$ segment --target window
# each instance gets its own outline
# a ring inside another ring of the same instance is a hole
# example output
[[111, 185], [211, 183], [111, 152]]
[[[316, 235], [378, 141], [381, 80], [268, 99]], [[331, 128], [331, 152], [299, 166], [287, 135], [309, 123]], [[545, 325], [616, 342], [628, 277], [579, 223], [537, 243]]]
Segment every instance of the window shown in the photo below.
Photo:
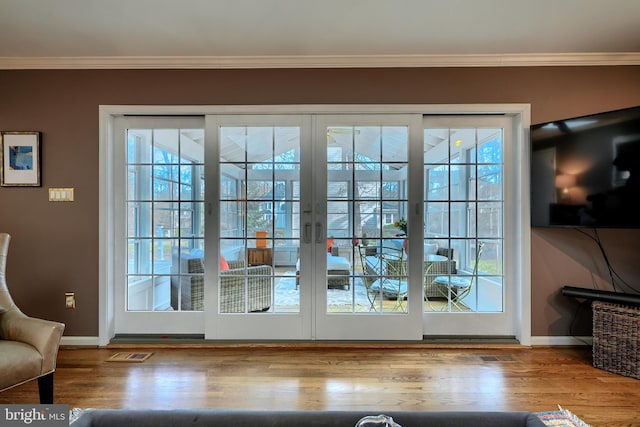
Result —
[[179, 270], [177, 259], [203, 250], [204, 222], [203, 130], [167, 129], [128, 129], [127, 134], [127, 278], [128, 288], [127, 309], [148, 311], [180, 309], [179, 301], [171, 301], [169, 284], [180, 282], [179, 276], [190, 272]]
[[[503, 232], [504, 192], [503, 129], [458, 128], [424, 129], [425, 228], [424, 239], [425, 248], [433, 244], [451, 251], [455, 264], [444, 265], [437, 271], [430, 271], [425, 267], [425, 296], [436, 299], [444, 295], [447, 302], [446, 312], [454, 309], [481, 312], [501, 312], [503, 308]], [[461, 302], [455, 294], [460, 287], [444, 288], [437, 284], [446, 282], [436, 279], [443, 276], [455, 281], [465, 280], [472, 285], [471, 290]], [[427, 303], [425, 309], [430, 309]]]

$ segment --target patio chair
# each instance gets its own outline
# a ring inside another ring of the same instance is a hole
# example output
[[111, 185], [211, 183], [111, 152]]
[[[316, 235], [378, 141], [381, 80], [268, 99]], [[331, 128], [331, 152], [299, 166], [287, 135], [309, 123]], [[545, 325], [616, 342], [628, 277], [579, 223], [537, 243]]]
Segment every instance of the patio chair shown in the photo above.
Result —
[[[273, 270], [271, 266], [264, 265], [245, 267], [245, 262], [241, 260], [228, 260], [229, 269], [220, 272], [219, 290], [220, 294], [220, 313], [236, 313], [268, 311], [272, 304], [272, 282]], [[200, 256], [191, 256], [187, 254], [181, 254], [180, 258], [175, 252], [172, 267], [171, 288], [171, 304], [174, 310], [185, 310], [202, 311], [204, 307], [204, 259]]]
[[392, 310], [404, 309], [404, 301], [408, 293], [408, 279], [406, 271], [406, 264], [404, 250], [400, 247], [382, 247], [375, 254], [367, 255], [367, 250], [359, 245], [359, 253], [362, 263], [364, 276], [363, 277], [367, 290], [367, 294], [370, 304], [370, 309], [376, 310], [376, 301], [378, 296], [389, 299], [395, 299], [396, 303]]
[[[479, 240], [476, 254], [474, 267], [470, 276], [465, 276], [453, 274], [438, 276], [434, 279], [432, 283], [440, 286], [438, 287], [440, 294], [448, 300], [459, 309], [462, 310], [461, 302], [471, 291], [474, 281], [477, 281], [477, 277], [478, 267], [481, 256], [483, 250], [484, 242], [480, 241]], [[442, 309], [446, 309], [448, 305]]]
[[425, 300], [431, 298], [437, 298], [441, 296], [443, 291], [446, 291], [446, 286], [442, 286], [434, 283], [434, 279], [439, 276], [457, 273], [456, 262], [453, 258], [455, 249], [446, 247], [437, 248], [435, 260], [432, 260], [432, 255], [425, 255], [423, 277], [424, 275], [424, 296]]

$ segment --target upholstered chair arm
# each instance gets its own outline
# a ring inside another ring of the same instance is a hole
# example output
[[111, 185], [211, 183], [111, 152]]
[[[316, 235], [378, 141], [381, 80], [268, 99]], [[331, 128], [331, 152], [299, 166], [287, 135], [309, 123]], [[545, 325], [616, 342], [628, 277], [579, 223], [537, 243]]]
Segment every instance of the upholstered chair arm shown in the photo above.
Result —
[[43, 364], [41, 374], [45, 374], [51, 372], [55, 369], [59, 344], [65, 327], [63, 323], [30, 317], [16, 309], [12, 309], [0, 315], [0, 338], [6, 340], [19, 341], [30, 345], [36, 348], [43, 357]]

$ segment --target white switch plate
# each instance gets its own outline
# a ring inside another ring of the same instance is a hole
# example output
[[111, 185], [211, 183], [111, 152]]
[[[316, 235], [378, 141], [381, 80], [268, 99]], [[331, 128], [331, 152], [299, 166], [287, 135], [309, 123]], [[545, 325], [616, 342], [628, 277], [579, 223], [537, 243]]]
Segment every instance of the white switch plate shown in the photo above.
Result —
[[56, 202], [74, 202], [74, 188], [49, 188], [49, 201]]

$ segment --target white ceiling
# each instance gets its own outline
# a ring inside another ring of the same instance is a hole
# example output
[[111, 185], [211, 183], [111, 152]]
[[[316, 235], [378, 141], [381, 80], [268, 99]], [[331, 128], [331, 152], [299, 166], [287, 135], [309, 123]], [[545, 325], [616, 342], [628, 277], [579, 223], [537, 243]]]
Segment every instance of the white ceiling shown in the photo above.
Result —
[[318, 66], [448, 66], [590, 64], [640, 64], [640, 0], [0, 0], [0, 69], [23, 68], [158, 68], [171, 66], [183, 68], [281, 66], [305, 67]]

